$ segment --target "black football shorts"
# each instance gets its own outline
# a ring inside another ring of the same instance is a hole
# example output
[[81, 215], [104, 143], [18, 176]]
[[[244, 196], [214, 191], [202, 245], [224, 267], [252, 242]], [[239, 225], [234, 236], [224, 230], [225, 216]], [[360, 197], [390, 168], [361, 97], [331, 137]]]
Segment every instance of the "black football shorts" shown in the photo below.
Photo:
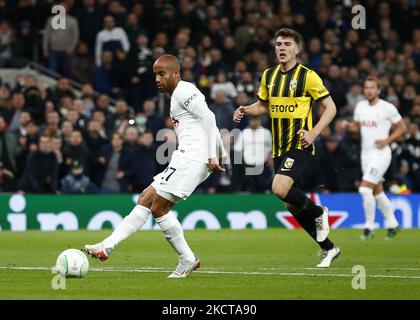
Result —
[[305, 170], [311, 163], [315, 157], [311, 153], [297, 149], [292, 149], [283, 154], [278, 157], [273, 158], [274, 162], [275, 169], [275, 173], [278, 174], [285, 175], [291, 177], [297, 184], [301, 179]]

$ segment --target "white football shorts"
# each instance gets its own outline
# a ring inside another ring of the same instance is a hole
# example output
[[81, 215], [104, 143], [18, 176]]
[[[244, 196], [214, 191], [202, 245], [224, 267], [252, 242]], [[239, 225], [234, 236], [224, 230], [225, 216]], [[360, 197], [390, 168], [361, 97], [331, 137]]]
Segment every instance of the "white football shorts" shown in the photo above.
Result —
[[367, 152], [362, 152], [361, 159], [362, 168], [363, 176], [363, 180], [371, 183], [376, 185], [384, 181], [384, 176], [390, 165], [392, 157], [391, 152], [389, 148], [384, 148], [384, 150], [374, 150]]
[[186, 200], [196, 188], [200, 184], [207, 179], [211, 172], [209, 170], [206, 163], [185, 158], [179, 155], [177, 151], [175, 151], [169, 164], [164, 171], [154, 176], [154, 180], [151, 185], [155, 188], [157, 194], [174, 203], [177, 203], [182, 200]]

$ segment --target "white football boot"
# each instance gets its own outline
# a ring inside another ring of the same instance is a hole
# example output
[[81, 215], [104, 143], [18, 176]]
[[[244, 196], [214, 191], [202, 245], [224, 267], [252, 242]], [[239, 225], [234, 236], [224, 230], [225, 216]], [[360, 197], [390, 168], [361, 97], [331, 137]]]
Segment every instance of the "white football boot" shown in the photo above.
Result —
[[328, 236], [330, 230], [328, 218], [328, 213], [329, 211], [327, 207], [323, 206], [321, 206], [323, 210], [323, 212], [319, 217], [315, 218], [316, 232], [316, 240], [317, 242], [321, 242], [325, 240]]
[[102, 242], [99, 243], [91, 245], [85, 245], [83, 251], [90, 255], [94, 258], [101, 259], [99, 260], [103, 261], [107, 260], [112, 251], [112, 248], [105, 248], [105, 247]]
[[326, 250], [320, 251], [321, 261], [316, 267], [321, 268], [326, 268], [330, 267], [332, 261], [337, 258], [340, 254], [341, 252], [339, 247], [334, 246], [331, 250]]
[[175, 271], [166, 278], [185, 278], [196, 269], [200, 268], [200, 261], [198, 257], [196, 255], [194, 263], [179, 263]]

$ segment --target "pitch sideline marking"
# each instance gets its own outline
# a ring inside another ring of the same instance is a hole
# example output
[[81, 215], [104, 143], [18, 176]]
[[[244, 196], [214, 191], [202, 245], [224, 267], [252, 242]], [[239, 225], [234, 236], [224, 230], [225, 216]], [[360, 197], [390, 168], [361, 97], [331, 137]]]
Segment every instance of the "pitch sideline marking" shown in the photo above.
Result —
[[[290, 273], [286, 272], [258, 272], [236, 271], [232, 271], [202, 270], [198, 270], [195, 272], [205, 274], [223, 274], [246, 275], [267, 275], [290, 276], [299, 276], [322, 277], [354, 277], [354, 274], [344, 274], [322, 273], [315, 273], [293, 272]], [[172, 272], [172, 269], [156, 268], [125, 269], [97, 268], [92, 268], [88, 271], [95, 272], [116, 272], [139, 273], [165, 273]], [[379, 275], [373, 274], [371, 275], [366, 275], [367, 278], [384, 278], [407, 279], [420, 279], [420, 276], [387, 275]], [[14, 267], [0, 266], [0, 269], [19, 270], [51, 270], [51, 268], [43, 267]]]

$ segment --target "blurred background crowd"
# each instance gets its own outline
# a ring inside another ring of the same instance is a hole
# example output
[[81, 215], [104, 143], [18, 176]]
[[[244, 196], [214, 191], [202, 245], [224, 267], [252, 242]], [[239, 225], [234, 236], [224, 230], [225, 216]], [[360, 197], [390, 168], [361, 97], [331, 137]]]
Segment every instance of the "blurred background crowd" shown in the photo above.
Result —
[[[306, 191], [329, 192], [356, 192], [361, 176], [360, 159], [360, 137], [357, 131], [345, 131], [341, 125], [343, 119], [351, 120], [355, 105], [363, 98], [363, 79], [368, 75], [380, 77], [383, 88], [381, 97], [396, 105], [408, 125], [408, 131], [404, 137], [392, 145], [393, 161], [386, 175], [386, 186], [391, 192], [405, 193], [420, 192], [420, 2], [409, 0], [386, 1], [232, 0], [127, 1], [121, 0], [72, 0], [64, 1], [0, 0], [0, 68], [21, 68], [33, 61], [55, 72], [58, 78], [56, 84], [48, 86], [41, 83], [37, 77], [21, 75], [12, 84], [0, 81], [0, 192], [21, 191], [31, 193], [139, 193], [165, 165], [156, 162], [156, 154], [164, 141], [175, 146], [171, 120], [168, 116], [169, 98], [159, 93], [155, 85], [152, 66], [155, 59], [166, 53], [176, 55], [181, 63], [183, 80], [195, 83], [206, 96], [210, 108], [215, 114], [218, 127], [236, 133], [223, 135], [226, 145], [230, 144], [230, 160], [226, 165], [226, 173], [212, 177], [196, 192], [270, 192], [273, 173], [270, 122], [267, 117], [247, 119], [239, 125], [233, 124], [232, 117], [235, 107], [255, 101], [262, 72], [276, 63], [273, 41], [274, 32], [282, 27], [293, 27], [303, 35], [305, 43], [300, 62], [316, 71], [322, 78], [337, 106], [338, 112], [335, 122], [318, 137], [316, 159], [305, 176], [303, 186]], [[53, 30], [51, 9], [54, 4], [64, 5], [67, 10], [66, 30]], [[366, 29], [353, 29], [351, 7], [360, 3], [366, 8]], [[247, 167], [260, 166], [263, 174], [256, 176], [244, 175]], [[314, 105], [315, 120], [319, 114], [319, 108]], [[254, 133], [257, 129], [262, 133], [256, 141]], [[239, 153], [242, 164], [233, 163]], [[255, 157], [255, 149], [264, 157]]]

